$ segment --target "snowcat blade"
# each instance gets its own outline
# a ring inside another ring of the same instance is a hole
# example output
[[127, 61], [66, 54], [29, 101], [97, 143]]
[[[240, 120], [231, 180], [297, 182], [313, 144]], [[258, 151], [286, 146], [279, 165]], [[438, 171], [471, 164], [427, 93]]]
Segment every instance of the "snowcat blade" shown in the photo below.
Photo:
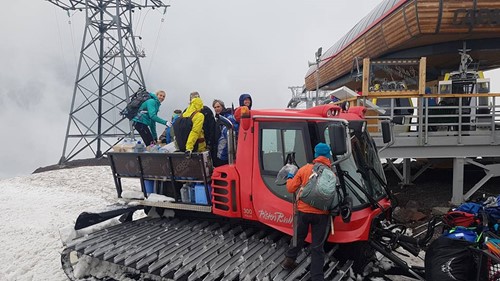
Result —
[[135, 207], [122, 208], [104, 212], [100, 213], [96, 213], [84, 212], [79, 215], [76, 221], [74, 229], [77, 230], [85, 228], [105, 221], [124, 214], [130, 215], [137, 210], [143, 209], [143, 206], [133, 206]]

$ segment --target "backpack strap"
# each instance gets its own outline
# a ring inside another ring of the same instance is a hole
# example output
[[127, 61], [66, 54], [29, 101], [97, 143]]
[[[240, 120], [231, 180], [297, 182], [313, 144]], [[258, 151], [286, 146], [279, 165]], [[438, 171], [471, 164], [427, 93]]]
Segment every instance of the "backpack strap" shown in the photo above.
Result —
[[194, 111], [190, 116], [191, 121], [197, 112], [198, 113], [201, 111]]
[[[309, 181], [316, 173], [317, 175], [318, 168], [322, 165], [326, 167], [324, 168], [328, 168], [328, 166], [322, 163], [318, 162], [314, 163], [309, 163], [312, 165], [313, 165], [310, 176], [308, 178]], [[299, 200], [302, 193], [303, 189], [307, 183], [303, 183], [296, 193], [297, 193], [297, 200]]]

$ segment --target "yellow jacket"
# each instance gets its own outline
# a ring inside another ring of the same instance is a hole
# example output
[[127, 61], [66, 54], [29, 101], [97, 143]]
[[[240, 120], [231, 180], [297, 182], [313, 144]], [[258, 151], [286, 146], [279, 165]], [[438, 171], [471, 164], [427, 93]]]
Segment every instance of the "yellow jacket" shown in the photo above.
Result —
[[203, 101], [199, 98], [195, 98], [191, 100], [191, 101], [188, 107], [182, 115], [184, 117], [190, 117], [193, 112], [198, 112], [193, 116], [192, 121], [193, 125], [186, 144], [186, 150], [193, 151], [196, 143], [198, 143], [198, 152], [205, 151], [206, 149], [206, 145], [204, 137], [203, 127], [204, 119], [204, 115], [200, 112], [203, 107]]

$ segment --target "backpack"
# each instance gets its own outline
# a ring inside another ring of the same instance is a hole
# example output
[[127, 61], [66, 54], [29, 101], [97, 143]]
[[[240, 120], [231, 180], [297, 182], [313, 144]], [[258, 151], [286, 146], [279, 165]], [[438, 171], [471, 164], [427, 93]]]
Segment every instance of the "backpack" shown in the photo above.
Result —
[[467, 212], [461, 211], [449, 211], [449, 212], [444, 215], [443, 215], [442, 219], [444, 224], [449, 227], [463, 226], [464, 227], [471, 227], [480, 225], [481, 222], [480, 219], [473, 214]]
[[[195, 111], [188, 117], [180, 117], [174, 122], [172, 126], [174, 131], [175, 139], [176, 142], [179, 150], [183, 152], [187, 151], [186, 150], [186, 144], [193, 125], [192, 119], [196, 113], [200, 112], [199, 111]], [[196, 143], [193, 150], [196, 151], [197, 149], [197, 143]]]
[[475, 245], [467, 240], [457, 239], [452, 239], [442, 236], [431, 242], [425, 255], [425, 280], [454, 281], [462, 281], [475, 280], [475, 278], [477, 267], [472, 252], [468, 247]]
[[299, 199], [315, 208], [326, 211], [334, 211], [343, 200], [343, 196], [339, 190], [337, 177], [331, 168], [321, 163], [315, 163], [312, 170], [312, 173], [308, 181], [300, 190]]
[[468, 227], [458, 226], [452, 228], [444, 233], [443, 232], [443, 236], [448, 238], [451, 239], [464, 240], [469, 242], [474, 243], [478, 241], [480, 237], [476, 231], [476, 227]]
[[120, 115], [130, 120], [132, 120], [138, 113], [139, 109], [142, 104], [142, 103], [151, 98], [150, 94], [144, 88], [140, 87], [130, 98], [130, 100], [122, 111], [120, 111]]

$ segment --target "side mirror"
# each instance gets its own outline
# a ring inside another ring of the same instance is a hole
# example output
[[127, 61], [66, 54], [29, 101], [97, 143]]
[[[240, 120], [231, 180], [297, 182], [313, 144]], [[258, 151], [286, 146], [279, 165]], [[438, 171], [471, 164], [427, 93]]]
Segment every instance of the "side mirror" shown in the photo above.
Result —
[[381, 121], [381, 127], [382, 133], [383, 143], [387, 144], [387, 143], [391, 142], [392, 138], [392, 130], [391, 125], [389, 120], [385, 120]]
[[334, 155], [342, 155], [346, 154], [348, 150], [347, 147], [347, 143], [348, 139], [346, 131], [346, 127], [341, 124], [333, 124], [329, 125], [329, 135], [332, 153]]

